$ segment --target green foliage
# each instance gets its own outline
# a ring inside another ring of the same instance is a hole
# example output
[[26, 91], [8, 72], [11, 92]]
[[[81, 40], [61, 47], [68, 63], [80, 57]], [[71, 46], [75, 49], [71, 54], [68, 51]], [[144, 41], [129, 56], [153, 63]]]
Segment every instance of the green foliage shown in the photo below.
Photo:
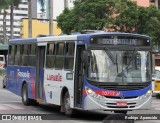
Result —
[[79, 31], [87, 29], [92, 30], [90, 29], [97, 30], [101, 30], [104, 28], [110, 29], [112, 31], [117, 31], [121, 32], [134, 33], [145, 34], [151, 36], [154, 42], [160, 41], [160, 10], [158, 10], [158, 8], [154, 6], [146, 7], [137, 6], [137, 4], [136, 3], [129, 0], [76, 0], [74, 3], [74, 8], [70, 10], [69, 9], [65, 9], [61, 15], [57, 17], [58, 27], [60, 27], [63, 32], [64, 33], [69, 34], [73, 31]]
[[58, 25], [62, 30], [64, 33], [68, 34], [72, 32], [73, 31], [79, 31], [87, 29], [92, 29], [97, 30], [101, 29], [105, 26], [106, 22], [110, 22], [111, 19], [110, 18], [112, 15], [117, 13], [117, 9], [115, 9], [117, 4], [116, 3], [117, 1], [121, 1], [119, 0], [77, 0], [76, 2], [75, 0], [75, 5], [73, 9], [71, 10], [65, 9], [61, 15], [57, 18]]
[[13, 5], [16, 7], [18, 7], [18, 6], [21, 2], [21, 0], [10, 0], [11, 4], [13, 1]]
[[7, 9], [8, 8], [10, 4], [10, 0], [0, 0], [0, 10], [5, 9]]
[[20, 3], [21, 1], [21, 0], [0, 0], [0, 10], [4, 9], [8, 9], [11, 4], [13, 3], [13, 5], [17, 7]]

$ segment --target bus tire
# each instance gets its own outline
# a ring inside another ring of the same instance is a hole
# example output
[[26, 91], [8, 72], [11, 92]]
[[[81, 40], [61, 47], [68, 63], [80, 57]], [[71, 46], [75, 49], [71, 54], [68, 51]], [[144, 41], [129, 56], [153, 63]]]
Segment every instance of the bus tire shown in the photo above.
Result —
[[22, 88], [22, 100], [23, 104], [27, 106], [31, 105], [32, 102], [31, 99], [28, 98], [28, 89], [27, 84], [24, 84]]
[[3, 88], [7, 88], [6, 87], [3, 79]]
[[64, 112], [66, 116], [71, 117], [73, 116], [73, 110], [70, 106], [70, 99], [69, 92], [67, 91], [64, 96], [63, 103]]
[[6, 78], [4, 76], [3, 81], [3, 88], [6, 88]]

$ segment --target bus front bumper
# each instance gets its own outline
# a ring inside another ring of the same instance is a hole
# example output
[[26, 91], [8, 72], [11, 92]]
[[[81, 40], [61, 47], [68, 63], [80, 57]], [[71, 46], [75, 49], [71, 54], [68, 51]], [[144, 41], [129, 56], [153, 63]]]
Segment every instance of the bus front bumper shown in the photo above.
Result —
[[[151, 108], [152, 99], [151, 101], [152, 95], [148, 96], [150, 97], [144, 98], [138, 97], [130, 99], [113, 99], [104, 97], [104, 98], [100, 100], [98, 99], [96, 99], [88, 95], [87, 95], [84, 100], [83, 109], [86, 110], [106, 110], [110, 111], [123, 110], [146, 110]], [[123, 102], [127, 103], [127, 106], [117, 106], [117, 102], [118, 102], [125, 103]]]

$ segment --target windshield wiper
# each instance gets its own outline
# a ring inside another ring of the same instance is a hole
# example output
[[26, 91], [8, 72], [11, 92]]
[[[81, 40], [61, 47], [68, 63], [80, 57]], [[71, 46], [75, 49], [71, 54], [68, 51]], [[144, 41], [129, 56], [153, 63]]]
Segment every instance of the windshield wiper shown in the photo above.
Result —
[[117, 56], [116, 54], [116, 58], [115, 58], [108, 48], [104, 48], [105, 50], [105, 51], [110, 59], [115, 65], [116, 63], [117, 70], [117, 74], [118, 72], [118, 65], [117, 60]]
[[131, 63], [133, 60], [136, 54], [136, 50], [134, 50], [132, 54], [133, 54], [129, 61], [129, 62], [123, 71], [126, 70], [128, 70], [128, 68], [131, 64]]
[[111, 60], [114, 64], [117, 64], [117, 60], [116, 60], [108, 48], [105, 48], [105, 51]]

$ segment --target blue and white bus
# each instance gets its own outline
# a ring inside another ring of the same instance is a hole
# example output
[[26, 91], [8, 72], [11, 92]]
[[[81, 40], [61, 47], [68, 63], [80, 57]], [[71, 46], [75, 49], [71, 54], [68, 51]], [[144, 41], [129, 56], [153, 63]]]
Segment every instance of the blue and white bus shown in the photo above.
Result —
[[152, 43], [151, 38], [145, 35], [114, 32], [106, 32], [102, 33], [83, 34], [75, 35], [54, 36], [25, 39], [14, 39], [9, 41], [9, 49], [7, 71], [7, 89], [22, 97], [23, 105], [34, 105], [43, 102], [61, 106], [61, 111], [69, 116], [73, 114], [74, 109], [91, 110], [102, 110], [126, 113], [132, 110], [141, 110], [150, 109], [151, 105], [151, 65], [151, 54], [150, 54]]

